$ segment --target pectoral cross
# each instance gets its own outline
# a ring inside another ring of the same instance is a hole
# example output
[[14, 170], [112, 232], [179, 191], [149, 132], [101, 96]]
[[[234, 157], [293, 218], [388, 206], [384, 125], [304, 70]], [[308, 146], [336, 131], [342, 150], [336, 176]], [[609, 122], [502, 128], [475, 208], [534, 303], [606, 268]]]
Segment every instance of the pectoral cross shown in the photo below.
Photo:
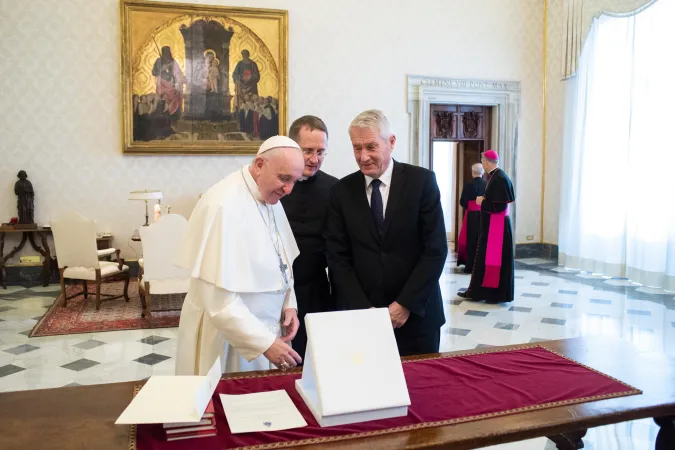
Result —
[[288, 265], [284, 263], [280, 255], [279, 256], [279, 267], [284, 281], [286, 285], [289, 285], [289, 282], [286, 271], [288, 269]]

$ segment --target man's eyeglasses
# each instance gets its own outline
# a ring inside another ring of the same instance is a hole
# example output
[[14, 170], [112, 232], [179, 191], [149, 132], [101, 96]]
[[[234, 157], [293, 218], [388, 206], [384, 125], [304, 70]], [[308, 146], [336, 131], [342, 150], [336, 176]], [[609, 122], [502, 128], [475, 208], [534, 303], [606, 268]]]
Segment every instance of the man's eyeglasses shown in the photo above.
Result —
[[323, 158], [327, 153], [327, 151], [322, 149], [320, 150], [315, 151], [312, 149], [303, 149], [302, 151], [305, 156], [309, 156], [316, 155], [318, 159], [319, 158]]

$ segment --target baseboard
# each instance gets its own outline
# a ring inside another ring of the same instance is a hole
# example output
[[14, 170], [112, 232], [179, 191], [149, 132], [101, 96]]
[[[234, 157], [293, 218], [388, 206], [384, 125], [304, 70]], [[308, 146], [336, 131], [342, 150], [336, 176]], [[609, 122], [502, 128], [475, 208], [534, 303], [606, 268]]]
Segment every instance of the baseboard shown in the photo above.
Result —
[[554, 244], [542, 243], [525, 243], [521, 244], [516, 244], [515, 249], [515, 255], [516, 259], [533, 258], [539, 258], [557, 260], [558, 258], [558, 246]]
[[[32, 287], [42, 285], [42, 277], [43, 265], [11, 265], [5, 267], [7, 277], [5, 284], [9, 286], [17, 286]], [[138, 261], [133, 260], [124, 262], [129, 268], [131, 278], [138, 277], [139, 269]], [[54, 261], [50, 274], [50, 283], [60, 283], [59, 276], [58, 267]]]

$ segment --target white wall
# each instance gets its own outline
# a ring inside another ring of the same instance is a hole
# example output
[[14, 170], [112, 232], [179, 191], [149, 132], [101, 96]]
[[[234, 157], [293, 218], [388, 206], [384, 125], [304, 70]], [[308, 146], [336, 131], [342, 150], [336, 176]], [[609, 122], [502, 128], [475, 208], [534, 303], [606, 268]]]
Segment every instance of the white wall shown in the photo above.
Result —
[[[3, 221], [16, 214], [13, 186], [19, 169], [25, 169], [36, 190], [36, 220], [42, 224], [65, 209], [75, 208], [98, 221], [100, 230], [114, 232], [116, 246], [122, 248], [127, 258], [135, 256], [125, 243], [142, 220], [143, 204], [126, 200], [129, 190], [161, 189], [175, 212], [189, 216], [200, 192], [249, 159], [245, 157], [211, 156], [142, 157], [121, 155], [120, 92], [120, 57], [118, 0], [0, 0], [0, 141], [0, 217]], [[289, 122], [301, 114], [318, 114], [328, 123], [331, 139], [325, 170], [339, 177], [355, 170], [346, 129], [351, 119], [363, 109], [376, 107], [386, 111], [399, 137], [394, 157], [407, 161], [406, 74], [492, 79], [510, 79], [523, 81], [523, 113], [521, 117], [518, 189], [519, 208], [517, 239], [531, 233], [539, 240], [539, 196], [541, 185], [541, 88], [543, 5], [540, 0], [313, 0], [277, 0], [233, 1], [211, 0], [213, 4], [289, 9]]]

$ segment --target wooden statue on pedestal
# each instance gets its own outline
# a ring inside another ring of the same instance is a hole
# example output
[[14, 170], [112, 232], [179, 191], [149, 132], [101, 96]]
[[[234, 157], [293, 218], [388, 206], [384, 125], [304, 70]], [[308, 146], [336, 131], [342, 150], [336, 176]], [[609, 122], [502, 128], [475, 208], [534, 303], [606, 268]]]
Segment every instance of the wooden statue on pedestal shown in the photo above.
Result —
[[20, 170], [17, 176], [19, 179], [15, 184], [14, 191], [18, 198], [17, 200], [18, 218], [19, 218], [17, 228], [35, 228], [34, 215], [34, 192], [32, 184], [27, 178], [27, 174], [24, 170]]

